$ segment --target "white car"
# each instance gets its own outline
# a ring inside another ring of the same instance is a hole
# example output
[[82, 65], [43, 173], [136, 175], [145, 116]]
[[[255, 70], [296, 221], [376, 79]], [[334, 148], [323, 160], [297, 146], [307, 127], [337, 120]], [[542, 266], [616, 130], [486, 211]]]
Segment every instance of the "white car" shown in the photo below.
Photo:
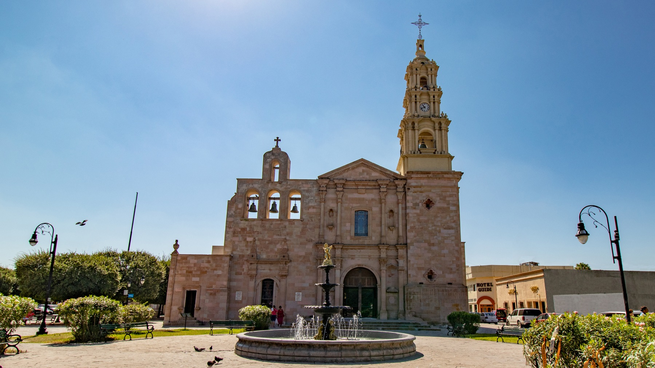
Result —
[[488, 323], [492, 323], [497, 324], [498, 322], [498, 320], [494, 312], [484, 312], [480, 313], [481, 318], [481, 322]]
[[519, 327], [530, 327], [532, 320], [536, 319], [542, 312], [538, 309], [534, 308], [520, 308], [514, 310], [511, 314], [507, 316], [506, 325], [515, 325]]

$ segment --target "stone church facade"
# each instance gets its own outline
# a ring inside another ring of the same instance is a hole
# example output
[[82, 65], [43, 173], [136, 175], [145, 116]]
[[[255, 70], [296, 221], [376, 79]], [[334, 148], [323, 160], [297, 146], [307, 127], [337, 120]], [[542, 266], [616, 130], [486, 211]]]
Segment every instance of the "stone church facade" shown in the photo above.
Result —
[[238, 310], [244, 306], [258, 304], [283, 306], [289, 323], [296, 315], [309, 316], [313, 311], [303, 306], [322, 304], [321, 289], [314, 284], [325, 280], [317, 266], [323, 261], [323, 243], [333, 245], [332, 256], [335, 266], [329, 279], [340, 284], [331, 295], [332, 305], [348, 305], [367, 318], [421, 320], [434, 323], [443, 322], [451, 311], [467, 310], [464, 245], [460, 233], [459, 182], [463, 173], [452, 170], [452, 156], [448, 149], [448, 131], [451, 120], [440, 109], [442, 90], [437, 84], [438, 65], [425, 56], [424, 39], [418, 38], [416, 46], [416, 56], [407, 67], [405, 78], [407, 85], [403, 104], [405, 111], [398, 132], [400, 155], [396, 173], [364, 159], [358, 160], [311, 179], [291, 179], [291, 159], [279, 146], [278, 139], [272, 150], [264, 154], [261, 179], [237, 179], [237, 191], [228, 203], [224, 246], [215, 246], [209, 255], [182, 254], [177, 240], [172, 253], [164, 324], [179, 324], [185, 312], [202, 321], [238, 319]]

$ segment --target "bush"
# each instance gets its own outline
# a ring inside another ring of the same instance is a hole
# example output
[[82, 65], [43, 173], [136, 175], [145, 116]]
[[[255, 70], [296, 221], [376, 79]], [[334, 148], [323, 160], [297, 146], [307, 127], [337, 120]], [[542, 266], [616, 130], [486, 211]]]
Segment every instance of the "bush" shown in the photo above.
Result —
[[117, 301], [101, 296], [89, 296], [74, 299], [70, 299], [58, 305], [59, 314], [71, 328], [75, 342], [102, 341], [104, 337], [102, 335], [99, 326], [101, 324], [110, 324], [119, 322], [121, 317], [121, 304]]
[[448, 321], [452, 327], [454, 337], [455, 336], [460, 336], [466, 334], [475, 334], [479, 327], [480, 319], [480, 315], [474, 313], [470, 313], [463, 311], [457, 311], [453, 312], [447, 316]]
[[241, 308], [238, 312], [240, 320], [245, 321], [249, 320], [254, 321], [255, 325], [255, 330], [263, 330], [268, 329], [271, 321], [271, 311], [268, 307], [260, 305], [252, 305]]
[[125, 323], [144, 322], [150, 320], [154, 316], [155, 312], [154, 310], [145, 304], [140, 304], [134, 303], [121, 307], [121, 322]]
[[525, 341], [524, 350], [524, 355], [529, 364], [533, 367], [568, 367], [601, 366], [612, 368], [651, 367], [655, 366], [655, 329], [652, 324], [655, 320], [655, 316], [649, 315], [636, 318], [634, 322], [628, 324], [625, 319], [617, 316], [609, 317], [594, 314], [586, 316], [581, 316], [567, 313], [535, 324], [522, 335]]
[[10, 333], [12, 333], [20, 324], [25, 316], [36, 308], [38, 304], [33, 299], [24, 297], [14, 296], [4, 296], [0, 293], [0, 327]]

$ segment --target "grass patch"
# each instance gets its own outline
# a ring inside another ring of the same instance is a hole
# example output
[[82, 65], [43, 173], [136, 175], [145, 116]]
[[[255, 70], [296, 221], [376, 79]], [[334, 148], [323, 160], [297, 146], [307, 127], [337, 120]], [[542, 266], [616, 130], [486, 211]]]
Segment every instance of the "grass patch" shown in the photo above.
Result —
[[[71, 332], [66, 332], [64, 333], [57, 333], [44, 335], [28, 336], [23, 336], [23, 343], [34, 343], [57, 344], [73, 343], [73, 336]], [[153, 333], [154, 337], [182, 336], [189, 335], [209, 335], [209, 329], [156, 329]], [[133, 339], [145, 338], [145, 330], [133, 330], [132, 335]], [[119, 329], [118, 333], [113, 333], [108, 335], [110, 339], [119, 340], [123, 340], [124, 335]], [[214, 329], [214, 335], [229, 333], [228, 329]], [[244, 332], [246, 329], [234, 329], [233, 332], [236, 333]]]
[[[464, 337], [476, 340], [491, 341], [496, 342], [497, 336], [496, 334], [469, 334]], [[515, 336], [503, 336], [503, 339], [505, 343], [511, 343], [516, 344], [519, 337]], [[503, 342], [500, 340], [498, 340], [498, 342]]]

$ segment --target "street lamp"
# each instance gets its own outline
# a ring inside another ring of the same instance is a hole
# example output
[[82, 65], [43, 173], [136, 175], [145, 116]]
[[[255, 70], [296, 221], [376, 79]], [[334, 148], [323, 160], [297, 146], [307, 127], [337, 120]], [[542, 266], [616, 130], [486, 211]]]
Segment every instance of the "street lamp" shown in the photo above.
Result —
[[[513, 310], [518, 308], [518, 295], [515, 283], [513, 283], [513, 293], [515, 297], [515, 304]], [[510, 289], [509, 285], [509, 281], [506, 285], [507, 289]]]
[[37, 335], [43, 334], [47, 334], [46, 321], [48, 306], [51, 290], [53, 273], [58, 237], [55, 233], [54, 226], [49, 223], [41, 223], [36, 227], [32, 236], [29, 242], [31, 246], [35, 246], [38, 242], [37, 236], [37, 232], [43, 235], [47, 233], [51, 235], [51, 240], [49, 253], [51, 257], [51, 261], [49, 275], [46, 292], [46, 295], [40, 328], [37, 332]]
[[[612, 250], [613, 262], [614, 264], [618, 260], [625, 309], [627, 322], [631, 322], [631, 317], [629, 307], [622, 261], [619, 244], [619, 238], [618, 221], [616, 216], [614, 216], [615, 227], [613, 240], [612, 237], [608, 215], [601, 207], [594, 205], [587, 205], [580, 210], [579, 217], [578, 229], [576, 236], [582, 245], [588, 241], [589, 234], [586, 230], [581, 217], [584, 214], [588, 215], [593, 221], [595, 228], [599, 225], [606, 229], [608, 232], [610, 242]], [[598, 221], [594, 217], [595, 213], [590, 210], [594, 208], [599, 210], [605, 215], [607, 226]]]

